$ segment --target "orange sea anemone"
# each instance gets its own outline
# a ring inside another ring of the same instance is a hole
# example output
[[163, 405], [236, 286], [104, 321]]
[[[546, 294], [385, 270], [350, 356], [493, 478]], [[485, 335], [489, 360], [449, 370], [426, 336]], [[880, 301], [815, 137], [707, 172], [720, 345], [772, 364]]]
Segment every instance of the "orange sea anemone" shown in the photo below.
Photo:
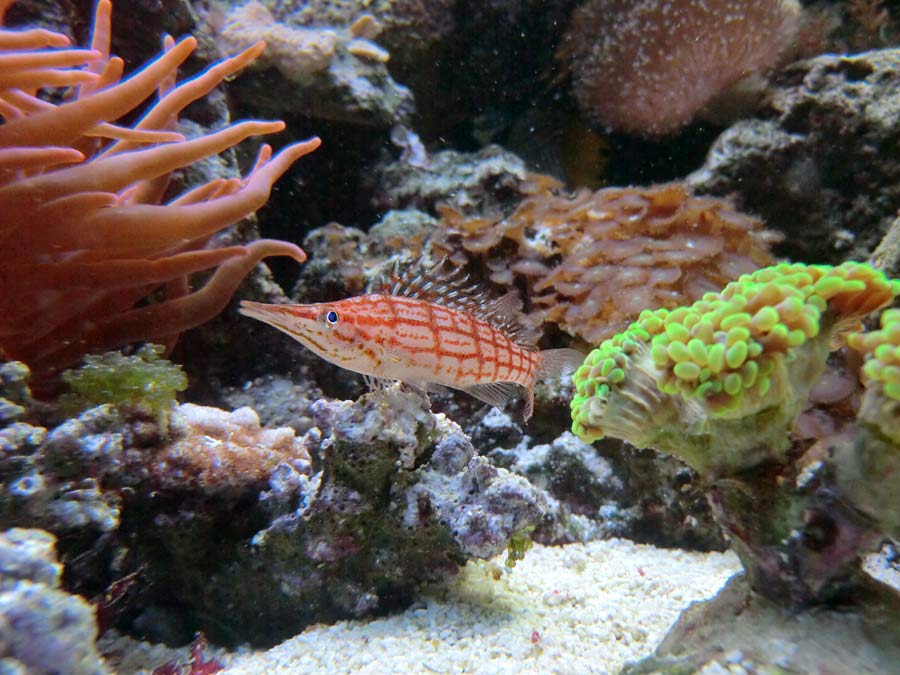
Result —
[[[273, 183], [299, 158], [319, 146], [317, 137], [287, 147], [273, 157], [271, 147], [263, 145], [252, 171], [243, 179], [216, 179], [162, 204], [172, 171], [223, 151], [248, 137], [283, 130], [283, 122], [245, 121], [188, 141], [175, 131], [178, 113], [256, 58], [265, 46], [259, 42], [234, 57], [222, 60], [190, 80], [176, 85], [176, 71], [197, 46], [195, 38], [165, 39], [163, 54], [123, 81], [123, 60], [109, 55], [112, 4], [107, 0], [99, 0], [94, 17], [91, 49], [72, 49], [66, 36], [41, 29], [22, 31], [0, 29], [0, 134], [0, 356], [28, 363], [38, 389], [51, 382], [60, 369], [73, 365], [84, 353], [103, 351], [137, 341], [151, 340], [172, 347], [180, 332], [205, 322], [223, 309], [243, 277], [265, 256], [287, 255], [302, 263], [306, 255], [296, 244], [263, 239], [241, 246], [205, 248], [210, 236], [254, 212], [266, 202]], [[157, 99], [131, 128], [113, 124], [157, 91]], [[36, 96], [47, 87], [68, 87], [62, 103], [55, 104]], [[215, 268], [202, 288], [191, 290], [189, 274]], [[0, 18], [12, 1], [0, 0]]]

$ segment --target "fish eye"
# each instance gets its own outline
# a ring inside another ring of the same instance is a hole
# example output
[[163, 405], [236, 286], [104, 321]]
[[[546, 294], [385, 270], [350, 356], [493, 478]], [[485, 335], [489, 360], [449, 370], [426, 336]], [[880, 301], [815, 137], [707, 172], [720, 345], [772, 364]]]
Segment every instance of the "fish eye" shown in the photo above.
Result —
[[333, 310], [329, 310], [325, 315], [325, 320], [326, 324], [330, 327], [336, 327], [339, 321], [339, 316], [337, 312]]

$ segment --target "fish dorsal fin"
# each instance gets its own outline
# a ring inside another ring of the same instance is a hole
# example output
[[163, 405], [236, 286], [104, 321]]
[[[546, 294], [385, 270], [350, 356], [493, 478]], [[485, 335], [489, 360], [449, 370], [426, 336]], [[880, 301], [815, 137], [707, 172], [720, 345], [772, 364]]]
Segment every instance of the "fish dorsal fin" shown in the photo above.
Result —
[[498, 298], [491, 298], [487, 290], [482, 285], [472, 281], [469, 276], [462, 268], [454, 266], [448, 259], [443, 258], [430, 267], [414, 266], [401, 273], [396, 263], [385, 291], [393, 295], [408, 297], [434, 303], [456, 310], [466, 312], [500, 330], [511, 340], [521, 346], [532, 349], [539, 338], [539, 331], [527, 328], [516, 320], [521, 310], [521, 302], [517, 292], [511, 291]]
[[413, 265], [401, 273], [399, 265], [395, 264], [390, 276], [389, 294], [418, 299], [465, 311], [482, 310], [484, 294], [484, 289], [471, 281], [468, 275], [461, 268], [452, 266], [446, 258], [442, 258], [435, 264], [429, 267], [422, 265]]

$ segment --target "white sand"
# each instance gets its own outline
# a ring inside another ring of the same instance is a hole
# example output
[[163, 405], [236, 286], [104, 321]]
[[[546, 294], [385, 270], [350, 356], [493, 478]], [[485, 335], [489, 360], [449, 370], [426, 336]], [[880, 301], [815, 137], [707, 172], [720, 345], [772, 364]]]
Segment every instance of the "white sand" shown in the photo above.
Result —
[[426, 593], [422, 602], [402, 614], [382, 619], [314, 626], [268, 651], [230, 655], [224, 675], [300, 674], [309, 675], [413, 675], [433, 673], [450, 674], [617, 674], [624, 663], [650, 654], [688, 603], [712, 596], [740, 566], [733, 554], [703, 554], [657, 549], [619, 539], [558, 547], [535, 546], [511, 572], [504, 572], [501, 559], [468, 565], [448, 588]]

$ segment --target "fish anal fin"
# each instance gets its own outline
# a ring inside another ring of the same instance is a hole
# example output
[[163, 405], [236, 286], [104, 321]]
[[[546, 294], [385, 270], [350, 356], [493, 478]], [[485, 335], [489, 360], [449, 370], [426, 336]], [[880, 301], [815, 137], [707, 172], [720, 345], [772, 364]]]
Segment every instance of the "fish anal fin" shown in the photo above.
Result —
[[569, 374], [575, 371], [584, 361], [587, 355], [578, 350], [569, 348], [562, 348], [560, 349], [554, 349], [544, 350], [540, 352], [541, 358], [541, 364], [538, 371], [538, 378], [553, 378]]
[[424, 382], [419, 385], [425, 392], [432, 394], [446, 394], [451, 391], [451, 388], [441, 384], [434, 382]]
[[460, 390], [483, 402], [502, 410], [506, 407], [511, 400], [518, 395], [520, 390], [519, 385], [511, 382], [494, 382], [472, 385], [460, 388]]

